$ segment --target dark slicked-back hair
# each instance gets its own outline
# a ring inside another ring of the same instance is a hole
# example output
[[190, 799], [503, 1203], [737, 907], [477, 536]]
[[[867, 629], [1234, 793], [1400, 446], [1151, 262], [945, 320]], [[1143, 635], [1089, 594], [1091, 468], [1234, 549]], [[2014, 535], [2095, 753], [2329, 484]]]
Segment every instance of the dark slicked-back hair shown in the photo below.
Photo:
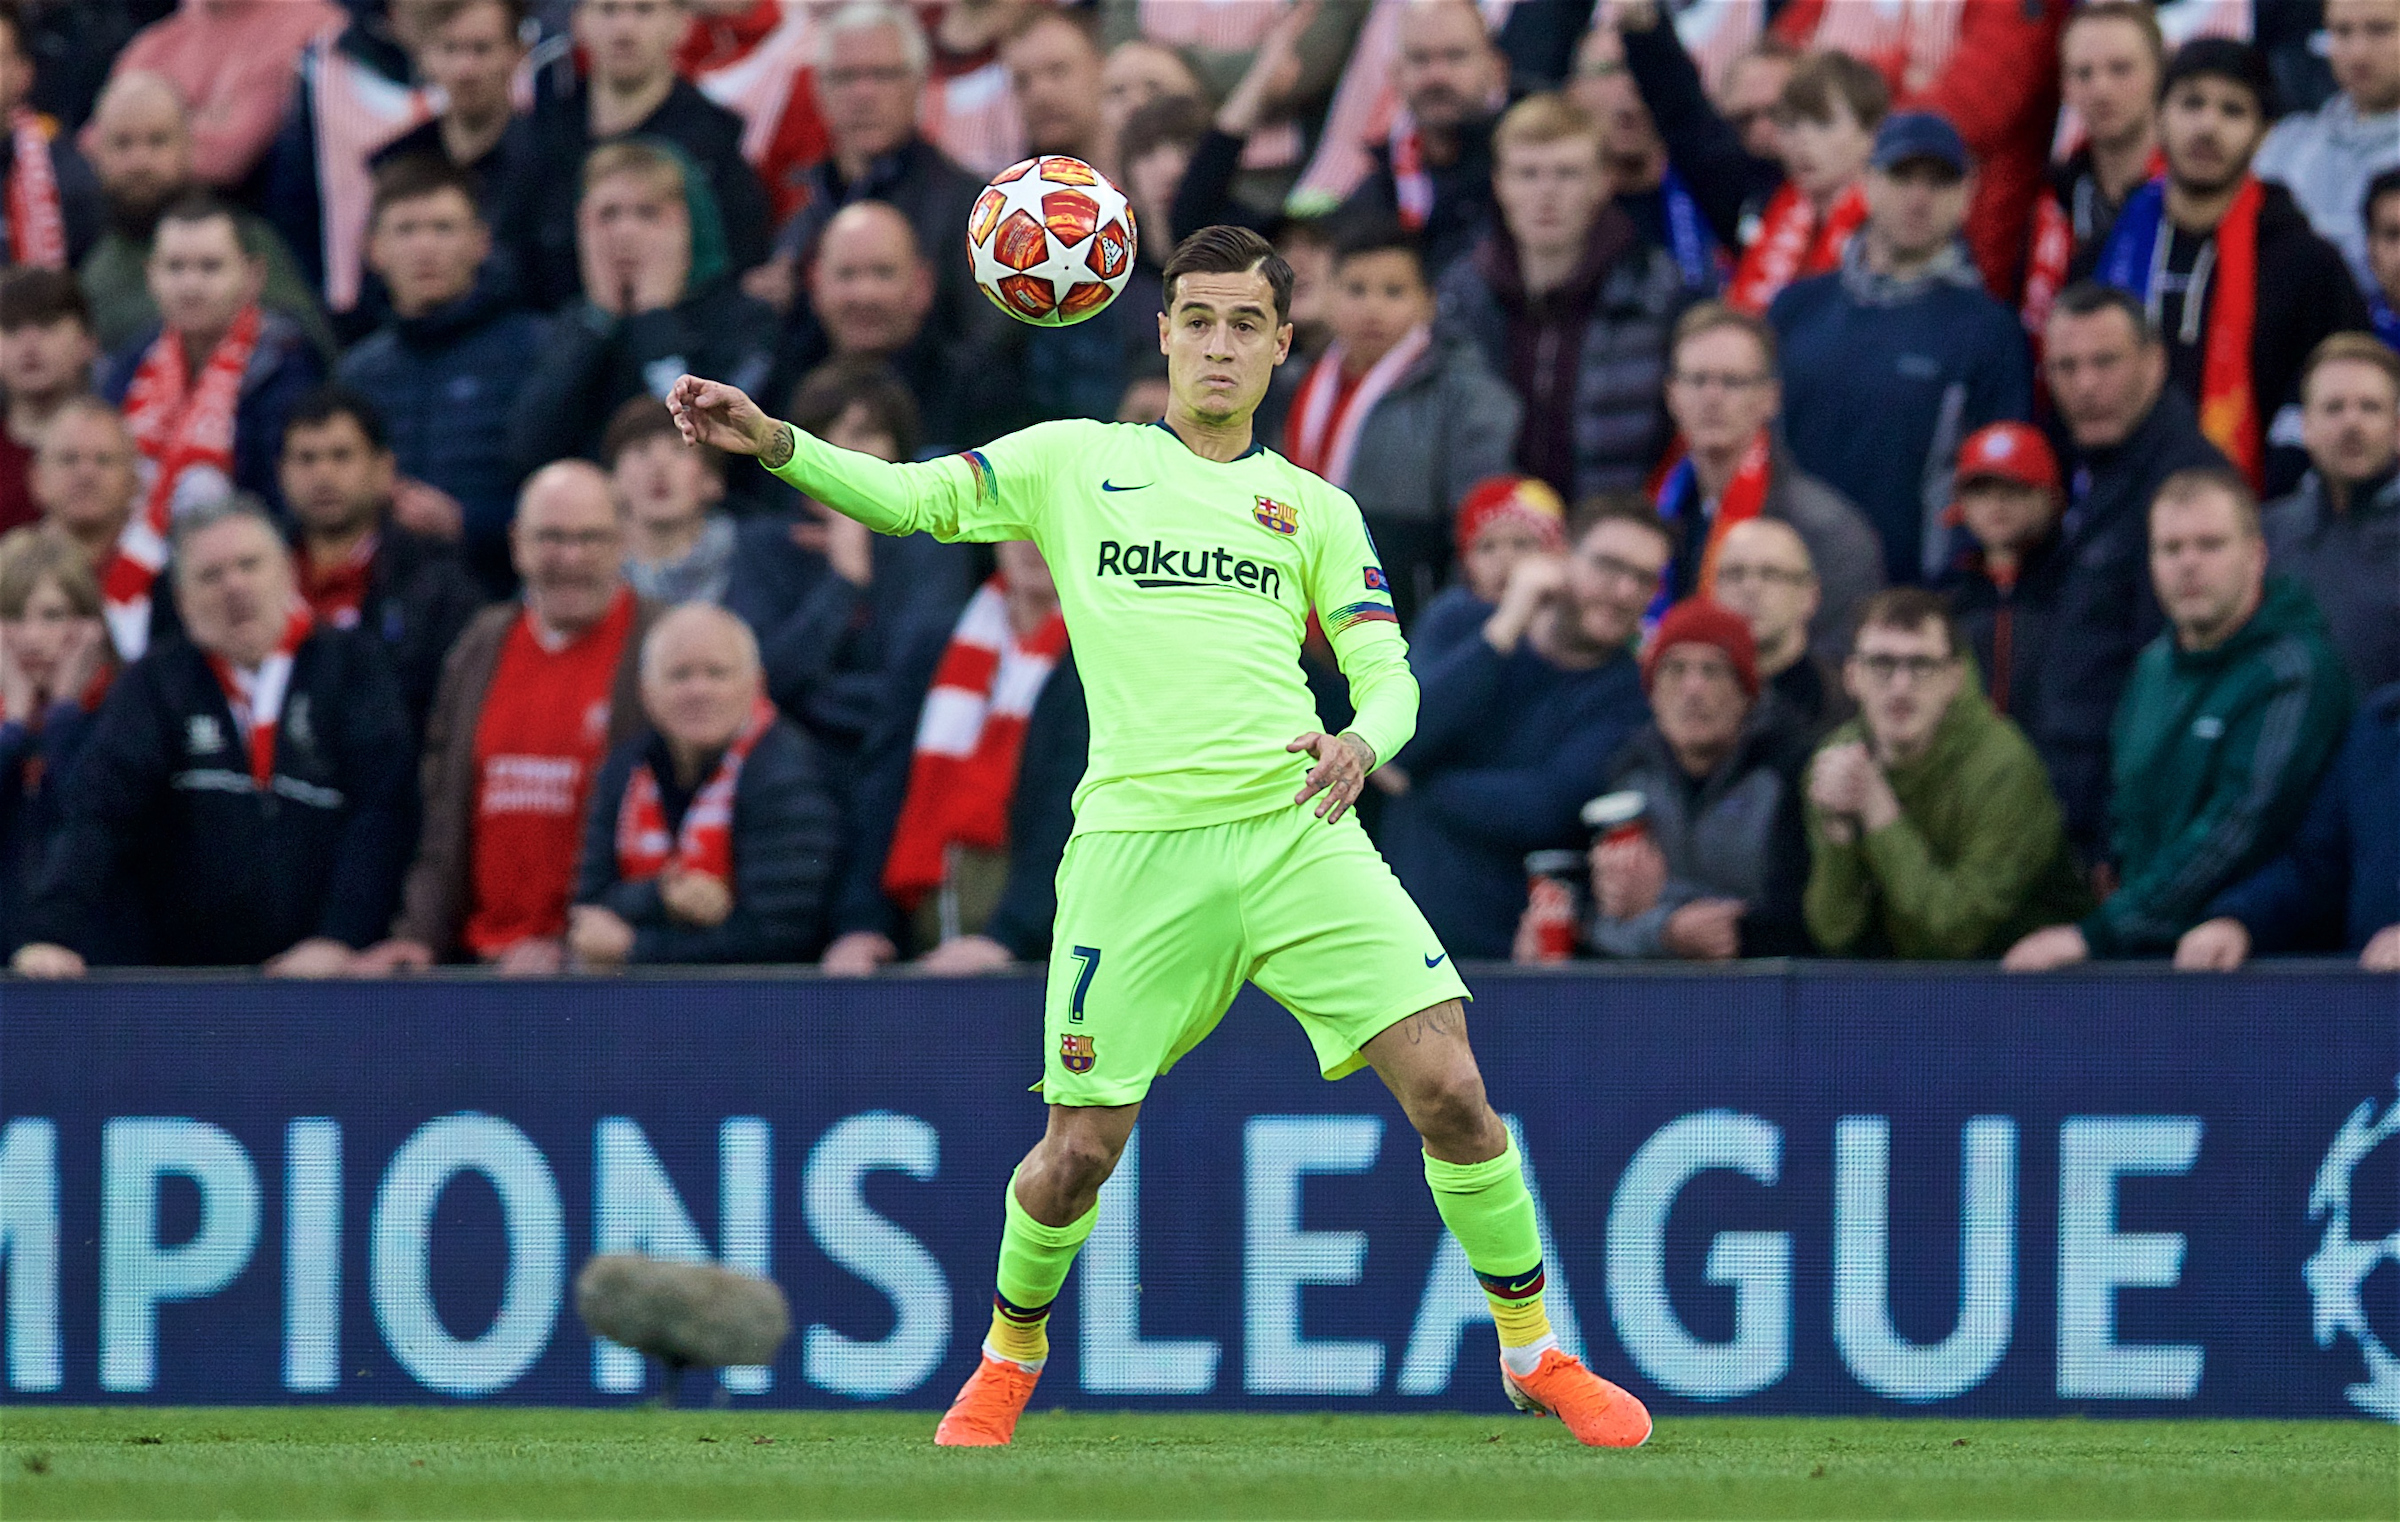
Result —
[[1187, 274], [1243, 274], [1255, 271], [1265, 277], [1272, 290], [1277, 325], [1288, 323], [1295, 275], [1290, 265], [1263, 236], [1246, 228], [1222, 225], [1202, 228], [1181, 241], [1163, 271], [1163, 302], [1170, 315], [1174, 309], [1178, 279]]

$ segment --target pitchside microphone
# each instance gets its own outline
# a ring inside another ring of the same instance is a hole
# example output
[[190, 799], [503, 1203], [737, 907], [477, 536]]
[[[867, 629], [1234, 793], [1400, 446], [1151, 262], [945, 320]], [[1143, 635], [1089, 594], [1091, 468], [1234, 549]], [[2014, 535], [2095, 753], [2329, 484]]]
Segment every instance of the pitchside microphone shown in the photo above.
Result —
[[660, 1361], [668, 1375], [661, 1401], [671, 1405], [679, 1377], [686, 1369], [770, 1364], [791, 1329], [786, 1297], [774, 1282], [737, 1273], [712, 1263], [665, 1260], [636, 1254], [607, 1254], [591, 1259], [576, 1277], [576, 1311], [588, 1330]]

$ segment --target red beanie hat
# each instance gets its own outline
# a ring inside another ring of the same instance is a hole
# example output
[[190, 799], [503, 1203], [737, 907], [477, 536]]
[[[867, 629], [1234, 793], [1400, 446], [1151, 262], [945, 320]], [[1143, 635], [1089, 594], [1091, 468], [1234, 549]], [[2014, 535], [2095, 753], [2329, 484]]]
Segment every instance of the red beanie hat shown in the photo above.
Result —
[[1497, 521], [1512, 520], [1524, 523], [1542, 538], [1545, 549], [1553, 553], [1565, 553], [1564, 507], [1556, 492], [1539, 479], [1516, 475], [1502, 475], [1488, 478], [1474, 486], [1459, 504], [1455, 526], [1457, 549], [1462, 560], [1470, 553], [1477, 538]]
[[1695, 643], [1713, 646], [1727, 655], [1745, 692], [1755, 700], [1761, 691], [1754, 638], [1746, 621], [1740, 615], [1708, 599], [1693, 597], [1673, 605], [1660, 620], [1642, 656], [1643, 689], [1647, 696], [1653, 685], [1657, 664], [1667, 649], [1678, 644]]

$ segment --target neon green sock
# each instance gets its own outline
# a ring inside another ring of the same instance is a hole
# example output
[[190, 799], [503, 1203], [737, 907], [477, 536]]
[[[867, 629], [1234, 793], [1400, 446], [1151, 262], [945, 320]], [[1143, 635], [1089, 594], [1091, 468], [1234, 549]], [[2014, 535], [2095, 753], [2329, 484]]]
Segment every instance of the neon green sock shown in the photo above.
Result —
[[1439, 1214], [1460, 1245], [1485, 1292], [1503, 1349], [1533, 1347], [1553, 1336], [1543, 1303], [1544, 1277], [1539, 1233], [1533, 1201], [1524, 1180], [1513, 1137], [1500, 1155], [1480, 1163], [1461, 1165], [1424, 1155], [1424, 1170]]
[[1013, 1175], [1006, 1192], [1006, 1218], [998, 1262], [993, 1318], [984, 1349], [993, 1356], [1038, 1369], [1046, 1359], [1048, 1347], [1046, 1328], [1050, 1310], [1075, 1256], [1097, 1221], [1097, 1207], [1067, 1226], [1055, 1227], [1036, 1221], [1017, 1199]]

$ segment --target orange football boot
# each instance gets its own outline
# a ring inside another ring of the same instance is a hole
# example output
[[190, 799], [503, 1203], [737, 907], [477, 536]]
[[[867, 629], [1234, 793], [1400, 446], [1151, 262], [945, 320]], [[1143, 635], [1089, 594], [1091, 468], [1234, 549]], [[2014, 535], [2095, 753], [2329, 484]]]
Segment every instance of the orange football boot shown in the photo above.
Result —
[[1038, 1381], [1039, 1373], [1014, 1362], [995, 1358], [984, 1352], [976, 1370], [962, 1388], [936, 1430], [934, 1441], [939, 1446], [1006, 1446], [1012, 1441], [1014, 1428]]
[[1555, 1348], [1545, 1350], [1534, 1373], [1519, 1378], [1502, 1365], [1504, 1389], [1516, 1408], [1535, 1414], [1559, 1417], [1578, 1441], [1588, 1446], [1631, 1448], [1645, 1444], [1653, 1429], [1652, 1419], [1641, 1402], [1625, 1390], [1589, 1371], [1579, 1360]]

